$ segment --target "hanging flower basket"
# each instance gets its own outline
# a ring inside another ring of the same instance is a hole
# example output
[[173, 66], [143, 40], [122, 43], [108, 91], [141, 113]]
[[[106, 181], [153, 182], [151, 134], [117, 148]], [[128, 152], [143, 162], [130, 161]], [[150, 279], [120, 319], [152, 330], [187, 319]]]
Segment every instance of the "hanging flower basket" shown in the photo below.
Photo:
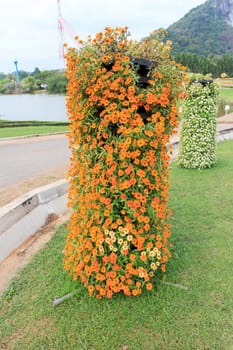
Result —
[[68, 93], [67, 106], [71, 127], [69, 138], [72, 155], [69, 173], [70, 184], [69, 195], [69, 204], [74, 209], [68, 225], [69, 231], [65, 247], [64, 266], [74, 280], [80, 280], [89, 291], [90, 296], [111, 298], [114, 294], [122, 292], [126, 295], [140, 295], [144, 289], [151, 290], [158, 271], [165, 271], [167, 262], [170, 256], [170, 226], [168, 222], [169, 210], [167, 206], [169, 184], [168, 175], [169, 155], [167, 151], [167, 144], [170, 136], [178, 125], [177, 116], [176, 100], [181, 91], [183, 72], [170, 58], [170, 43], [162, 44], [162, 32], [154, 33], [154, 39], [141, 43], [129, 41], [127, 28], [105, 28], [104, 32], [100, 33], [84, 42], [77, 39], [81, 45], [80, 50], [70, 49], [67, 54], [67, 63]]
[[211, 80], [201, 79], [202, 80], [197, 80], [190, 84], [187, 90], [188, 95], [183, 104], [183, 117], [182, 124], [180, 145], [179, 149], [178, 162], [181, 167], [188, 168], [195, 168], [199, 169], [210, 168], [216, 161], [216, 145], [217, 123], [217, 103], [219, 92], [219, 86]]

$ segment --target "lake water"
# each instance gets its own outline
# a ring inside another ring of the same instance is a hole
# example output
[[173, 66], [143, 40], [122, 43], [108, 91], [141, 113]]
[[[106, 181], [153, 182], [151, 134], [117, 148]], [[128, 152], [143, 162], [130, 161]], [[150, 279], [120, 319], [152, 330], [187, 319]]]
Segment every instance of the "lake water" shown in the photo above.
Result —
[[43, 94], [34, 95], [25, 94], [21, 95], [0, 95], [0, 118], [14, 121], [25, 120], [55, 121], [67, 121], [67, 115], [65, 103], [65, 97], [61, 95], [49, 95]]

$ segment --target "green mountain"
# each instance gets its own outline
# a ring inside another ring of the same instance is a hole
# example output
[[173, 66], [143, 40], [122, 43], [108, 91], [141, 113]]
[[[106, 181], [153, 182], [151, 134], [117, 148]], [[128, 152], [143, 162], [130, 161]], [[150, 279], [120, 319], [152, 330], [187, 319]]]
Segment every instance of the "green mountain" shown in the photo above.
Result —
[[172, 40], [173, 44], [173, 53], [184, 52], [194, 53], [198, 55], [207, 55], [212, 54], [216, 55], [229, 54], [233, 54], [233, 0], [207, 0], [205, 3], [194, 8], [190, 11], [182, 18], [167, 28], [169, 40]]

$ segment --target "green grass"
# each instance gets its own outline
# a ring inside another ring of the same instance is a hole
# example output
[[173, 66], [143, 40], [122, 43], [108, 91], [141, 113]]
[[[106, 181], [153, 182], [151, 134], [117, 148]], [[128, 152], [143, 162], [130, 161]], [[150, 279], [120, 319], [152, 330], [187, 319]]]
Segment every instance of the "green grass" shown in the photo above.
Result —
[[54, 125], [48, 126], [44, 125], [46, 126], [28, 126], [8, 127], [0, 128], [0, 138], [15, 137], [19, 136], [36, 135], [51, 133], [60, 132], [65, 132], [68, 130], [67, 126], [63, 125]]
[[[43, 349], [56, 350], [173, 350], [233, 350], [233, 298], [232, 293], [233, 285], [232, 262], [233, 251], [232, 218], [233, 197], [232, 184], [233, 164], [232, 153], [233, 141], [224, 141], [218, 145], [218, 162], [214, 168], [205, 170], [187, 170], [178, 168], [174, 162], [171, 166], [171, 190], [170, 204], [174, 213], [172, 219], [172, 238], [174, 246], [173, 258], [169, 263], [165, 281], [177, 283], [188, 287], [188, 291], [158, 282], [156, 288], [152, 293], [148, 292], [136, 298], [119, 295], [110, 300], [98, 300], [89, 298], [85, 289], [81, 285], [73, 283], [62, 267], [62, 254], [66, 233], [65, 227], [61, 226], [49, 244], [35, 256], [29, 264], [13, 282], [2, 298], [0, 316], [0, 349], [35, 350]], [[76, 295], [55, 308], [51, 307], [54, 296], [61, 296], [76, 289]]]
[[229, 109], [228, 113], [232, 113], [233, 111], [233, 87], [221, 87], [220, 89], [220, 93], [218, 105], [218, 116], [222, 116], [225, 115], [226, 111], [225, 110], [225, 106], [228, 105], [230, 106], [230, 111]]
[[227, 101], [233, 101], [233, 87], [221, 87], [220, 92], [220, 98], [221, 98]]
[[0, 120], [0, 138], [15, 137], [19, 136], [36, 135], [51, 133], [60, 132], [66, 132], [68, 129], [68, 122], [57, 122], [35, 121], [16, 121]]

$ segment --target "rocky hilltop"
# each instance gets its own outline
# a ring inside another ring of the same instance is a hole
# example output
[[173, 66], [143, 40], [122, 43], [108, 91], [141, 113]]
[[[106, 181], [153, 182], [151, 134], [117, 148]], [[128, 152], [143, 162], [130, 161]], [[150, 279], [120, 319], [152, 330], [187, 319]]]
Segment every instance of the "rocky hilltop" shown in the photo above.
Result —
[[169, 35], [169, 39], [173, 41], [173, 47], [174, 53], [181, 52], [186, 52], [195, 53], [199, 55], [207, 55], [212, 54], [216, 55], [229, 54], [233, 54], [233, 0], [208, 0], [203, 4], [192, 9], [182, 18], [167, 28]]

